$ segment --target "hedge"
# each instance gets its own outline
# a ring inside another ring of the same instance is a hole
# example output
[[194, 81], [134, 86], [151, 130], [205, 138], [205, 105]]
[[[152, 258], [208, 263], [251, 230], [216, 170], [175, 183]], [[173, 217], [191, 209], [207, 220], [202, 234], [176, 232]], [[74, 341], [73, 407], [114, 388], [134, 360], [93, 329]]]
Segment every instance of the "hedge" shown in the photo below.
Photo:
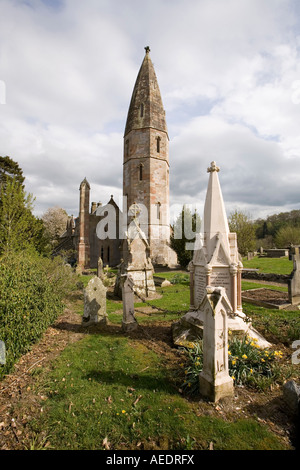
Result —
[[27, 251], [15, 254], [5, 254], [0, 261], [0, 341], [4, 342], [6, 352], [4, 364], [0, 364], [0, 379], [6, 374], [10, 372], [18, 359], [29, 350], [32, 345], [37, 342], [44, 332], [57, 318], [62, 313], [64, 306], [63, 301], [64, 297], [71, 286], [76, 284], [74, 275], [69, 267], [64, 265], [59, 258], [52, 260], [42, 257], [34, 252]]

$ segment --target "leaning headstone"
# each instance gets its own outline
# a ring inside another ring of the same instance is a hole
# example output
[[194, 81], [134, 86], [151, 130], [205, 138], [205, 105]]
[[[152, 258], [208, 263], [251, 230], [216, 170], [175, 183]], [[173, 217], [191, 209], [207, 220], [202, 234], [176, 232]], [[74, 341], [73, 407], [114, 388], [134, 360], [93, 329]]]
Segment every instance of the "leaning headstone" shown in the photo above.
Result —
[[203, 369], [199, 376], [199, 380], [200, 394], [211, 401], [216, 402], [225, 397], [233, 396], [233, 379], [229, 376], [228, 357], [228, 313], [231, 307], [224, 288], [212, 287], [207, 287], [205, 295], [200, 307], [204, 314], [203, 331]]
[[99, 324], [97, 323], [105, 324], [107, 323], [106, 302], [106, 292], [107, 290], [103, 283], [101, 279], [95, 276], [89, 282], [87, 286], [84, 290], [84, 312], [82, 322], [83, 326], [88, 326], [94, 324]]
[[121, 281], [122, 285], [123, 312], [122, 327], [123, 331], [128, 332], [135, 330], [138, 326], [137, 322], [134, 315], [134, 284], [133, 280], [130, 276], [124, 275]]
[[283, 398], [285, 402], [291, 413], [296, 415], [299, 413], [300, 399], [300, 386], [298, 386], [294, 380], [290, 380], [284, 384], [282, 388], [283, 394]]
[[173, 340], [174, 345], [179, 346], [188, 347], [188, 344], [192, 342], [196, 342], [202, 339], [203, 335], [203, 322], [200, 317], [197, 311], [189, 311], [179, 320], [172, 323], [171, 327]]
[[300, 303], [300, 257], [299, 253], [296, 253], [292, 255], [293, 263], [293, 271], [292, 271], [290, 279], [288, 281], [288, 288], [289, 300], [292, 305], [296, 305]]

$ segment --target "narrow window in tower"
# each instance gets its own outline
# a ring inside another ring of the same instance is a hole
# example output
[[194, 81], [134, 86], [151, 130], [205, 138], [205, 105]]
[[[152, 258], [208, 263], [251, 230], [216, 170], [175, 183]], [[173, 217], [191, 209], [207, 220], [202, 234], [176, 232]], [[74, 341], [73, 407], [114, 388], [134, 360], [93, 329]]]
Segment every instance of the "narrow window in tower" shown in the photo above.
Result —
[[144, 115], [144, 106], [143, 102], [140, 106], [140, 117], [143, 117]]
[[157, 153], [160, 153], [160, 146], [161, 138], [159, 137], [157, 137]]
[[108, 245], [107, 252], [107, 261], [109, 265], [110, 259], [110, 248]]
[[143, 179], [143, 166], [141, 163], [139, 166], [139, 180], [142, 181]]
[[159, 201], [157, 204], [157, 219], [160, 220], [161, 218], [161, 204]]
[[129, 140], [127, 139], [125, 143], [125, 154], [127, 158], [129, 155]]
[[101, 250], [101, 258], [103, 262], [104, 256], [104, 249], [102, 245]]

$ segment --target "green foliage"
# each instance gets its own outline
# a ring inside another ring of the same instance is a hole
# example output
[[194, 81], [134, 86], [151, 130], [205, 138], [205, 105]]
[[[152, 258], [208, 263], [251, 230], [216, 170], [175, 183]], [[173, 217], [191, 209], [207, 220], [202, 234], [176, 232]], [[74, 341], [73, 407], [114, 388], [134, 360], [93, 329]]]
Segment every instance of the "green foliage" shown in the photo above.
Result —
[[263, 246], [266, 248], [271, 248], [277, 244], [276, 237], [280, 230], [287, 227], [296, 228], [298, 231], [298, 236], [300, 229], [300, 210], [291, 210], [293, 211], [276, 214], [269, 216], [265, 219], [259, 219], [255, 221], [256, 231], [256, 237], [259, 241], [259, 246]]
[[178, 284], [189, 285], [190, 281], [190, 278], [188, 274], [180, 273], [173, 275], [170, 280], [171, 284]]
[[0, 155], [0, 188], [4, 187], [5, 188], [7, 183], [10, 181], [15, 180], [22, 186], [24, 182], [25, 178], [24, 179], [23, 173], [17, 162], [13, 161], [10, 157], [6, 156], [7, 157], [1, 157]]
[[0, 367], [0, 377], [7, 373], [11, 370], [17, 359], [29, 349], [31, 345], [37, 341], [45, 330], [57, 317], [62, 312], [63, 306], [62, 300], [74, 283], [74, 276], [69, 268], [63, 265], [58, 258], [53, 261], [42, 257], [32, 250], [16, 254], [6, 253], [2, 258], [0, 264], [0, 340], [4, 342], [6, 347], [6, 364]]
[[191, 260], [193, 255], [193, 245], [195, 241], [196, 237], [196, 233], [200, 232], [201, 223], [201, 219], [196, 210], [193, 214], [187, 206], [183, 206], [182, 210], [174, 224], [170, 241], [171, 246], [177, 254], [179, 264], [185, 268]]
[[230, 231], [237, 234], [237, 241], [239, 253], [243, 256], [246, 255], [248, 251], [254, 251], [256, 246], [255, 239], [255, 227], [253, 223], [248, 215], [242, 212], [236, 210], [230, 214], [228, 221], [229, 225]]
[[189, 395], [193, 395], [199, 392], [199, 375], [202, 370], [203, 366], [203, 344], [202, 340], [197, 342], [191, 342], [188, 347], [184, 348], [186, 352], [186, 364], [182, 363], [181, 365], [184, 369], [185, 379], [182, 385], [182, 389]]
[[276, 234], [275, 239], [275, 244], [277, 248], [288, 248], [291, 244], [295, 245], [299, 245], [300, 243], [300, 228], [288, 225], [280, 228]]
[[42, 222], [33, 216], [32, 211], [33, 198], [31, 194], [26, 194], [23, 187], [18, 180], [13, 178], [7, 181], [6, 186], [2, 185], [0, 189], [0, 255], [5, 251], [15, 252], [23, 250], [33, 245], [40, 252], [45, 254], [49, 253], [47, 240], [44, 236], [44, 228]]

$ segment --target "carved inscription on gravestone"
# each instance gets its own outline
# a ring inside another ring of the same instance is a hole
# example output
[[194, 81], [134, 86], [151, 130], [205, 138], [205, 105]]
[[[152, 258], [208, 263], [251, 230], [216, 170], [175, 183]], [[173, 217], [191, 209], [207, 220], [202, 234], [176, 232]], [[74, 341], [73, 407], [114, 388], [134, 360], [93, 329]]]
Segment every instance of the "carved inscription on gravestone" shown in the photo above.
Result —
[[218, 267], [217, 269], [213, 269], [212, 272], [210, 279], [210, 285], [216, 287], [221, 286], [225, 288], [227, 297], [230, 299], [231, 297], [231, 282], [229, 269], [228, 267], [222, 268]]
[[195, 268], [194, 277], [195, 295], [194, 293], [195, 299], [195, 305], [199, 305], [206, 294], [206, 277], [205, 268], [196, 266]]

